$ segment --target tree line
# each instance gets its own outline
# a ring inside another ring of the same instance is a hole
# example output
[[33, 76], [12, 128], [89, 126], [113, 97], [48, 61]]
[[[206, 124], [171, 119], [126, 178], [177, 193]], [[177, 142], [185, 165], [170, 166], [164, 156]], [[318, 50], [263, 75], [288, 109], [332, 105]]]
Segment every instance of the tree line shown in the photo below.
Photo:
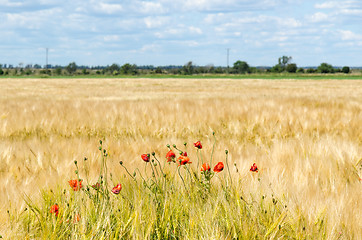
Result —
[[310, 73], [340, 73], [349, 74], [351, 71], [350, 67], [346, 66], [340, 68], [334, 67], [330, 64], [326, 63], [322, 63], [317, 67], [303, 68], [292, 62], [292, 57], [288, 56], [283, 56], [278, 59], [278, 63], [271, 67], [252, 67], [245, 61], [238, 60], [230, 67], [216, 67], [212, 65], [202, 66], [195, 66], [191, 60], [182, 66], [176, 66], [172, 65], [155, 67], [151, 65], [149, 66], [138, 66], [134, 64], [127, 63], [122, 66], [116, 63], [106, 66], [97, 66], [93, 67], [85, 66], [79, 66], [74, 62], [69, 63], [67, 66], [57, 66], [47, 65], [42, 68], [39, 64], [23, 66], [23, 64], [19, 64], [16, 68], [11, 65], [4, 65], [0, 64], [0, 76], [35, 75], [47, 75], [58, 76], [67, 75], [71, 76], [76, 75], [106, 75], [110, 76], [125, 75], [165, 74], [180, 75], [209, 74], [253, 74], [276, 73]]

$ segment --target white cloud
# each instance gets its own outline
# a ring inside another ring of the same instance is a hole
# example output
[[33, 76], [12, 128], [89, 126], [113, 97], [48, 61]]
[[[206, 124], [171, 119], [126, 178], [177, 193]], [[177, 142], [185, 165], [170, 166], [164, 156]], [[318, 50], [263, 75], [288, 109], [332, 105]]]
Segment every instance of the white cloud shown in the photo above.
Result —
[[118, 41], [120, 40], [120, 36], [116, 35], [107, 35], [103, 37], [103, 40], [106, 42], [111, 42]]
[[328, 2], [320, 3], [315, 4], [315, 8], [320, 9], [329, 9], [339, 7], [339, 4], [340, 6], [341, 2], [334, 1], [330, 1]]
[[147, 28], [158, 28], [166, 25], [170, 22], [170, 18], [169, 17], [159, 16], [155, 16], [153, 17], [148, 17], [144, 18], [144, 22]]
[[143, 1], [136, 5], [138, 10], [142, 13], [151, 14], [155, 14], [164, 13], [165, 11], [161, 3], [157, 2], [155, 2]]
[[311, 22], [316, 23], [326, 21], [330, 18], [328, 14], [320, 12], [317, 12], [312, 15], [308, 17], [307, 17]]
[[202, 34], [202, 30], [199, 28], [192, 26], [191, 26], [188, 28], [191, 33]]
[[362, 41], [362, 34], [357, 34], [351, 31], [347, 30], [339, 30], [340, 36], [342, 40], [347, 41]]
[[100, 2], [94, 9], [97, 11], [108, 14], [113, 14], [118, 13], [122, 11], [123, 11], [123, 6], [119, 4], [111, 4]]
[[0, 0], [0, 6], [9, 7], [19, 7], [23, 5], [23, 3], [21, 2], [11, 2], [7, 0]]

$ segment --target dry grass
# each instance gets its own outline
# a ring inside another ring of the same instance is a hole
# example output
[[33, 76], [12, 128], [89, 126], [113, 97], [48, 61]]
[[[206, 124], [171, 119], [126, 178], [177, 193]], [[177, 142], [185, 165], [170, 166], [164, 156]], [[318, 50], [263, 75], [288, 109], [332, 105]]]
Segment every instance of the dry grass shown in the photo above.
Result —
[[[132, 169], [141, 165], [140, 154], [153, 151], [162, 156], [168, 151], [165, 147], [167, 143], [180, 145], [184, 142], [202, 141], [206, 152], [210, 152], [213, 144], [212, 131], [217, 133], [216, 159], [224, 159], [224, 149], [229, 149], [231, 161], [238, 167], [231, 169], [233, 177], [239, 184], [246, 196], [261, 194], [276, 196], [288, 205], [290, 222], [301, 215], [309, 222], [317, 221], [322, 216], [329, 220], [326, 226], [331, 234], [325, 237], [333, 240], [332, 232], [341, 232], [345, 238], [361, 239], [362, 233], [362, 185], [361, 181], [362, 171], [362, 80], [257, 80], [199, 79], [0, 79], [0, 234], [4, 235], [9, 220], [7, 210], [21, 212], [24, 207], [23, 194], [28, 194], [35, 200], [41, 188], [67, 187], [67, 180], [75, 177], [73, 160], [82, 160], [85, 156], [91, 159], [91, 176], [96, 177], [99, 161], [97, 149], [99, 139], [103, 139], [110, 154], [109, 164], [115, 176], [122, 180], [124, 172], [117, 163], [121, 160]], [[249, 168], [254, 161], [260, 168], [260, 181], [250, 175]]]

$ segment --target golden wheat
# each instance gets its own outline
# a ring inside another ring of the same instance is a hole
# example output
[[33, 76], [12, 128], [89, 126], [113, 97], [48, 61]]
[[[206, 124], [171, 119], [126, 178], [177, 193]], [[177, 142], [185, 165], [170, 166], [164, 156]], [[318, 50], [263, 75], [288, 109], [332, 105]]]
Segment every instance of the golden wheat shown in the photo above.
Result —
[[[202, 141], [206, 152], [210, 152], [213, 144], [212, 131], [216, 132], [217, 142], [214, 159], [224, 159], [224, 150], [228, 148], [232, 165], [231, 170], [234, 181], [239, 183], [244, 195], [249, 196], [258, 193], [276, 196], [290, 209], [290, 219], [306, 216], [308, 221], [317, 221], [320, 216], [327, 216], [329, 232], [346, 230], [352, 238], [360, 239], [362, 235], [362, 184], [361, 180], [362, 148], [362, 80], [270, 80], [204, 79], [0, 79], [0, 231], [4, 232], [9, 221], [7, 210], [21, 212], [24, 207], [24, 194], [36, 199], [43, 188], [67, 187], [67, 180], [75, 177], [73, 160], [90, 159], [90, 176], [96, 177], [100, 162], [97, 150], [99, 139], [103, 139], [110, 155], [109, 165], [113, 175], [121, 179], [124, 173], [118, 163], [121, 159], [131, 170], [141, 166], [140, 154], [153, 151], [164, 157], [167, 143], [181, 145], [185, 142]], [[261, 179], [251, 176], [249, 168], [255, 162], [259, 165]], [[205, 229], [213, 236], [219, 235], [212, 229]]]

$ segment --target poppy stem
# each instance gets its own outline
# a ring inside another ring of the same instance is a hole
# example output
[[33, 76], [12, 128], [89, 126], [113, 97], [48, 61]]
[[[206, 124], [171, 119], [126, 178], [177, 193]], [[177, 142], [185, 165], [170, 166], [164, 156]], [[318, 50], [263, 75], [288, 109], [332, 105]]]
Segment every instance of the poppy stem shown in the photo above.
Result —
[[197, 160], [198, 158], [197, 165], [197, 171], [199, 169], [199, 165], [200, 159], [201, 157], [201, 163], [202, 161], [202, 156], [200, 150], [201, 149], [197, 149]]
[[226, 160], [225, 160], [229, 175], [230, 179], [230, 182], [232, 186], [232, 178], [229, 167], [228, 160], [228, 150], [225, 150], [226, 156]]
[[122, 163], [121, 166], [125, 169], [128, 174], [133, 180], [137, 182], [137, 180], [135, 178], [128, 170]]
[[139, 169], [137, 167], [136, 170], [138, 170], [139, 173], [144, 182], [144, 183], [149, 190], [150, 188], [147, 183], [147, 182], [142, 175]]
[[178, 166], [178, 173], [182, 181], [186, 191], [187, 193], [187, 190], [186, 185], [182, 176], [180, 172], [180, 170], [181, 166]]
[[156, 161], [157, 161], [162, 175], [164, 175], [164, 173], [162, 169], [161, 163], [159, 161], [156, 157], [157, 156], [153, 156]]
[[212, 166], [212, 161], [215, 147], [216, 141], [215, 132], [213, 132], [214, 141], [211, 155], [210, 160], [210, 166]]

